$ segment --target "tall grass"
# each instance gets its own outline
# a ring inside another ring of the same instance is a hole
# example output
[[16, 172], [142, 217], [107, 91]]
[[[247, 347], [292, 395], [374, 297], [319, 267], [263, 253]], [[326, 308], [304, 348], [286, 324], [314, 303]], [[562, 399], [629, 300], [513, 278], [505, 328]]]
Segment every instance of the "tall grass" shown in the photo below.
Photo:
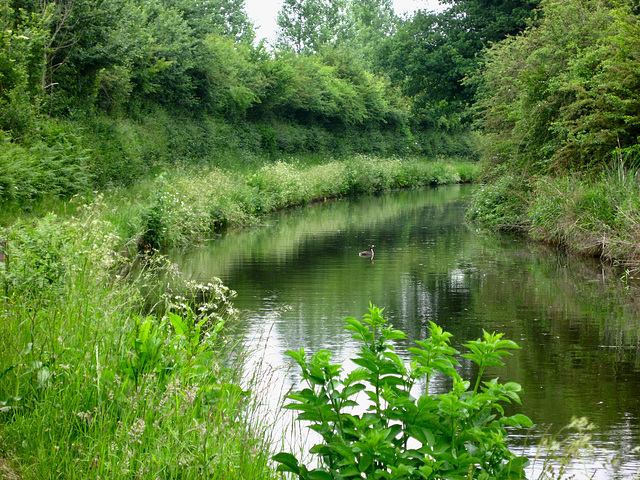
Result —
[[158, 314], [148, 315], [142, 310], [144, 291], [155, 285], [155, 269], [162, 267], [162, 256], [137, 269], [135, 279], [122, 277], [125, 261], [116, 253], [121, 241], [113, 232], [112, 223], [103, 220], [104, 204], [96, 203], [70, 220], [51, 215], [38, 222], [19, 222], [1, 233], [8, 243], [6, 260], [0, 264], [0, 457], [4, 468], [25, 479], [66, 478], [272, 478], [264, 435], [259, 434], [261, 426], [250, 416], [252, 399], [240, 385], [238, 369], [222, 366], [230, 348], [225, 332], [236, 314], [230, 301], [233, 294], [216, 280], [204, 285], [171, 283], [180, 290], [164, 293]]
[[[347, 160], [330, 160], [323, 163], [287, 161], [268, 162], [259, 168], [233, 171], [214, 168], [204, 171], [192, 169], [177, 171], [158, 177], [154, 183], [149, 197], [145, 199], [136, 196], [133, 202], [139, 204], [143, 232], [140, 243], [145, 249], [184, 245], [207, 238], [222, 228], [231, 225], [247, 225], [257, 222], [260, 216], [279, 209], [349, 195], [371, 194], [394, 189], [466, 182], [473, 181], [477, 164], [470, 162], [427, 161], [419, 158], [403, 159], [382, 159], [364, 155]], [[126, 192], [118, 205], [131, 204], [130, 192]], [[131, 218], [125, 222], [136, 222]]]
[[637, 168], [629, 168], [622, 162], [618, 161], [610, 168], [596, 176], [576, 173], [560, 177], [541, 176], [528, 178], [514, 173], [500, 176], [495, 180], [479, 187], [473, 203], [468, 212], [468, 217], [490, 227], [523, 232], [540, 241], [561, 246], [585, 255], [602, 257], [636, 271], [640, 266], [640, 177]]
[[589, 255], [599, 256], [611, 260], [615, 260], [634, 269], [640, 268], [640, 246], [637, 240], [640, 233], [640, 183], [637, 171], [627, 171], [622, 167], [605, 172], [600, 178], [594, 179], [571, 177], [551, 179], [540, 179], [536, 184], [535, 195], [529, 207], [533, 236], [542, 240], [566, 246], [571, 249]]

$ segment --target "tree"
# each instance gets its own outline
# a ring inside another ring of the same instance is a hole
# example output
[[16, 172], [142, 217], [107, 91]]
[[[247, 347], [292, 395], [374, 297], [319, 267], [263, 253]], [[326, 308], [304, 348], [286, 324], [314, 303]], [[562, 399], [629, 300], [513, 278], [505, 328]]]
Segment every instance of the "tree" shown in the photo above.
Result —
[[394, 11], [392, 0], [351, 0], [348, 4], [346, 15], [347, 28], [343, 29], [343, 36], [339, 40], [339, 46], [350, 51], [360, 59], [364, 61], [364, 65], [371, 66], [382, 42], [387, 38], [396, 33], [399, 20]]
[[[48, 93], [50, 110], [54, 114], [68, 114], [76, 111], [84, 113], [97, 107], [109, 111], [120, 111], [151, 101], [168, 106], [191, 110], [198, 104], [197, 86], [192, 74], [198, 75], [205, 67], [197, 65], [206, 49], [200, 47], [207, 35], [222, 35], [230, 37], [232, 41], [250, 44], [254, 38], [253, 26], [246, 16], [243, 0], [150, 0], [143, 2], [131, 0], [12, 0], [19, 8], [10, 9], [25, 17], [20, 22], [25, 25], [27, 17], [31, 25], [37, 18], [47, 36], [40, 43], [39, 52], [28, 65], [39, 80], [39, 91]], [[30, 30], [28, 38], [35, 39]]]
[[251, 43], [255, 37], [255, 29], [246, 12], [243, 0], [162, 0], [163, 5], [167, 8], [174, 8], [182, 12], [183, 17], [199, 38], [203, 38], [211, 34], [228, 36], [237, 41]]
[[401, 26], [397, 35], [386, 41], [378, 56], [378, 66], [402, 86], [405, 93], [414, 99], [415, 112], [430, 125], [442, 125], [446, 118], [460, 116], [473, 101], [476, 87], [472, 84], [462, 84], [465, 77], [477, 69], [482, 61], [482, 52], [488, 46], [524, 29], [538, 0], [450, 0], [450, 8], [440, 13], [419, 11]]
[[291, 49], [296, 52], [316, 53], [327, 48], [339, 48], [350, 52], [369, 65], [374, 54], [382, 40], [396, 31], [398, 19], [393, 10], [392, 0], [286, 0], [278, 16], [279, 33], [278, 46], [282, 49]]
[[335, 42], [342, 34], [342, 30], [345, 26], [345, 18], [344, 14], [346, 5], [345, 0], [284, 0], [283, 6], [278, 14], [277, 21], [279, 27], [278, 40], [278, 46], [285, 49], [289, 48], [296, 52], [317, 53], [324, 47]]
[[640, 24], [638, 16], [633, 14], [633, 1], [622, 1], [611, 5], [601, 0], [545, 0], [540, 25], [527, 31], [523, 35], [498, 44], [489, 51], [486, 68], [482, 76], [485, 86], [483, 91], [484, 125], [490, 140], [492, 159], [519, 165], [530, 171], [543, 173], [590, 168], [609, 163], [617, 149], [637, 154], [640, 135]]
[[11, 130], [17, 138], [28, 132], [42, 99], [42, 76], [45, 69], [45, 50], [50, 38], [48, 28], [47, 17], [24, 9], [16, 10], [10, 7], [8, 3], [2, 2], [0, 6], [0, 130]]
[[478, 45], [488, 46], [490, 43], [498, 41], [509, 35], [515, 35], [525, 29], [534, 10], [540, 4], [540, 0], [443, 0], [443, 3], [451, 5], [450, 10], [458, 16], [460, 26], [465, 27], [468, 31], [466, 36], [472, 47], [477, 49]]

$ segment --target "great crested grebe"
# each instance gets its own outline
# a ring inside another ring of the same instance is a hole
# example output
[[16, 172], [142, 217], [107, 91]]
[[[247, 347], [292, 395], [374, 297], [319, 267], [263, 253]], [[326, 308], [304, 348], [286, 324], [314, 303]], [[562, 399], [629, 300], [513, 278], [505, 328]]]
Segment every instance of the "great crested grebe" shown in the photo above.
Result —
[[374, 256], [374, 249], [375, 245], [369, 245], [370, 251], [364, 251], [359, 253], [359, 256], [364, 257], [373, 258]]

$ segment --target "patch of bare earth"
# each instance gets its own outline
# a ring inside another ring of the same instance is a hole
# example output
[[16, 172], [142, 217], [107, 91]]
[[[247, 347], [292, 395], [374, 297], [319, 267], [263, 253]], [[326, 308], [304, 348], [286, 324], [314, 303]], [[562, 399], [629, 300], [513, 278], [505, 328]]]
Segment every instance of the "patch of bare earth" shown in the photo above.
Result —
[[18, 474], [13, 471], [6, 460], [0, 457], [0, 480], [21, 480]]

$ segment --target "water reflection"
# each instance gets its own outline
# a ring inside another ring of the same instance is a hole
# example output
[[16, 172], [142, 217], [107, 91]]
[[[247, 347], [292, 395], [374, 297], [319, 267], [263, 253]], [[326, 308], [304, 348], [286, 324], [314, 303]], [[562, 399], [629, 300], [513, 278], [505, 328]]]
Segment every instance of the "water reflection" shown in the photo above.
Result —
[[[588, 416], [595, 425], [594, 440], [600, 452], [589, 457], [590, 473], [605, 463], [605, 455], [620, 455], [616, 465], [600, 469], [595, 478], [623, 478], [635, 474], [640, 463], [632, 448], [640, 445], [640, 325], [636, 297], [612, 272], [593, 261], [578, 259], [514, 238], [479, 236], [463, 222], [463, 209], [471, 190], [463, 185], [321, 204], [275, 216], [256, 229], [231, 233], [175, 259], [186, 274], [204, 281], [215, 275], [238, 292], [237, 306], [246, 312], [243, 334], [246, 343], [255, 347], [257, 360], [279, 372], [282, 391], [299, 381], [283, 351], [302, 347], [313, 353], [322, 347], [332, 350], [335, 361], [344, 361], [356, 348], [341, 320], [347, 316], [362, 316], [370, 302], [386, 307], [385, 315], [410, 336], [406, 343], [399, 345], [400, 354], [416, 339], [424, 339], [430, 319], [453, 333], [456, 349], [467, 340], [481, 337], [482, 330], [503, 332], [523, 348], [507, 360], [507, 370], [489, 372], [507, 381], [518, 381], [525, 388], [523, 411], [538, 425], [525, 441], [532, 445], [545, 430], [556, 431], [576, 416]], [[374, 263], [357, 255], [370, 244], [376, 244]], [[475, 370], [471, 364], [462, 362], [462, 375], [473, 377]]]

